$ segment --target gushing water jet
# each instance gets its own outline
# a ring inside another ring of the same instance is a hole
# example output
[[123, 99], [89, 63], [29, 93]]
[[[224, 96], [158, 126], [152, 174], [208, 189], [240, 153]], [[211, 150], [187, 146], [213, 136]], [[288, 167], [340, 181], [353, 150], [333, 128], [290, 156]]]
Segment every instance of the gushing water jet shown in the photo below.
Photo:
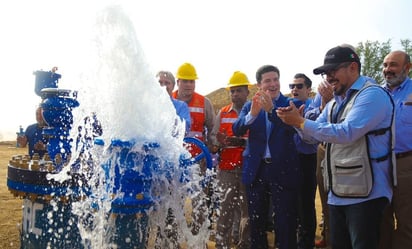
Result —
[[[151, 231], [158, 230], [158, 239], [169, 239], [163, 230], [169, 210], [173, 210], [178, 232], [177, 244], [187, 240], [189, 247], [196, 247], [208, 238], [207, 223], [194, 242], [184, 215], [183, 208], [186, 197], [197, 194], [201, 188], [197, 160], [205, 158], [209, 168], [213, 165], [206, 146], [198, 140], [183, 137], [185, 126], [178, 117], [167, 93], [155, 83], [153, 74], [149, 71], [130, 21], [118, 7], [109, 7], [99, 16], [96, 26], [96, 60], [89, 72], [90, 76], [79, 91], [74, 92], [57, 88], [57, 80], [61, 77], [53, 71], [47, 72], [37, 71], [35, 91], [42, 96], [43, 113], [49, 126], [44, 129], [44, 135], [49, 138], [47, 159], [15, 157], [9, 165], [8, 186], [11, 192], [25, 199], [22, 242], [26, 247], [45, 248], [146, 248]], [[79, 123], [86, 131], [94, 127], [83, 118], [95, 112], [103, 131], [99, 137], [90, 136], [91, 141], [81, 139], [76, 141], [76, 150], [72, 150], [73, 136], [70, 129]], [[193, 159], [185, 148], [186, 143], [194, 144], [204, 151]], [[37, 160], [40, 167], [30, 167]], [[82, 112], [73, 108], [79, 107], [81, 102]]]

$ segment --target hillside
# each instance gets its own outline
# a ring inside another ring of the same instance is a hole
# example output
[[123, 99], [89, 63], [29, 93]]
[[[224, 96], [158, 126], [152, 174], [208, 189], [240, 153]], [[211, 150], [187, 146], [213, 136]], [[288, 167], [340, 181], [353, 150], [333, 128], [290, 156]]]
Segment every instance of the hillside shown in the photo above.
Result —
[[[210, 99], [214, 108], [215, 112], [217, 113], [223, 106], [227, 105], [231, 102], [228, 90], [224, 88], [220, 88], [206, 95], [206, 97]], [[258, 90], [256, 85], [254, 85], [249, 88], [250, 92], [248, 98], [249, 100], [257, 91]]]
[[[224, 106], [229, 104], [230, 100], [229, 91], [224, 88], [220, 88], [206, 95], [205, 96], [209, 98], [211, 101], [213, 106], [216, 113]], [[255, 84], [249, 88], [250, 92], [249, 97], [248, 95], [248, 100], [252, 99], [251, 98], [257, 91], [258, 90], [256, 84]], [[316, 94], [317, 93], [312, 91], [310, 95], [313, 98]], [[290, 97], [290, 93], [283, 93], [285, 96]]]

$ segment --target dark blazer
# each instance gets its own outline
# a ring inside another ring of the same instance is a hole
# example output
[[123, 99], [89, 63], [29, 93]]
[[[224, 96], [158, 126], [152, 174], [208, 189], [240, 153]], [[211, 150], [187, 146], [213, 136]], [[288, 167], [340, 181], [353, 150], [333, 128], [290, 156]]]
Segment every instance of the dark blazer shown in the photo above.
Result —
[[[269, 115], [269, 119], [272, 123], [271, 133], [269, 139], [269, 147], [273, 163], [273, 168], [271, 165], [270, 175], [265, 176], [284, 187], [295, 188], [299, 185], [301, 175], [296, 147], [293, 137], [296, 132], [294, 128], [283, 123], [277, 116], [275, 111], [277, 107], [282, 107], [289, 106], [289, 100], [294, 100], [285, 97], [281, 93], [278, 100], [274, 102], [275, 109]], [[237, 119], [233, 124], [232, 128], [236, 136], [241, 136], [249, 131], [247, 146], [243, 154], [243, 171], [242, 180], [244, 184], [251, 184], [255, 179], [260, 167], [265, 166], [261, 164], [262, 160], [265, 156], [266, 140], [266, 112], [262, 109], [256, 119], [251, 125], [245, 125], [245, 117], [249, 112], [251, 108], [251, 101], [248, 101], [243, 107]], [[298, 107], [301, 103], [294, 101]]]

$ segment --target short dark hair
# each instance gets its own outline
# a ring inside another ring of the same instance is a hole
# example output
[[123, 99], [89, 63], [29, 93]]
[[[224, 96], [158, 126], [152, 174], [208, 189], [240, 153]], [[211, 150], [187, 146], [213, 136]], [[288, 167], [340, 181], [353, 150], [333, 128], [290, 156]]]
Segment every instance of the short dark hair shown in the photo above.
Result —
[[406, 64], [411, 63], [411, 59], [409, 55], [409, 53], [408, 55], [405, 51], [405, 62]]
[[271, 65], [264, 65], [259, 68], [256, 73], [256, 77], [257, 83], [260, 83], [262, 79], [262, 75], [265, 73], [269, 72], [273, 72], [272, 71], [277, 73], [280, 78], [280, 73], [279, 69], [275, 66]]
[[294, 79], [302, 78], [304, 79], [304, 83], [309, 89], [312, 85], [312, 82], [309, 77], [308, 78], [305, 74], [301, 73], [297, 73], [296, 75], [295, 73]]

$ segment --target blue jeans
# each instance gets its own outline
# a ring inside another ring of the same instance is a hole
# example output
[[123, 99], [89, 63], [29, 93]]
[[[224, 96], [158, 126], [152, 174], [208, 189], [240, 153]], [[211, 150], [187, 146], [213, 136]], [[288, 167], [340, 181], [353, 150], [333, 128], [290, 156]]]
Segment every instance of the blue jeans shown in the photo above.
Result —
[[387, 198], [382, 197], [356, 204], [341, 206], [329, 205], [330, 227], [332, 249], [374, 249], [378, 248], [380, 226], [385, 208], [389, 203]]

